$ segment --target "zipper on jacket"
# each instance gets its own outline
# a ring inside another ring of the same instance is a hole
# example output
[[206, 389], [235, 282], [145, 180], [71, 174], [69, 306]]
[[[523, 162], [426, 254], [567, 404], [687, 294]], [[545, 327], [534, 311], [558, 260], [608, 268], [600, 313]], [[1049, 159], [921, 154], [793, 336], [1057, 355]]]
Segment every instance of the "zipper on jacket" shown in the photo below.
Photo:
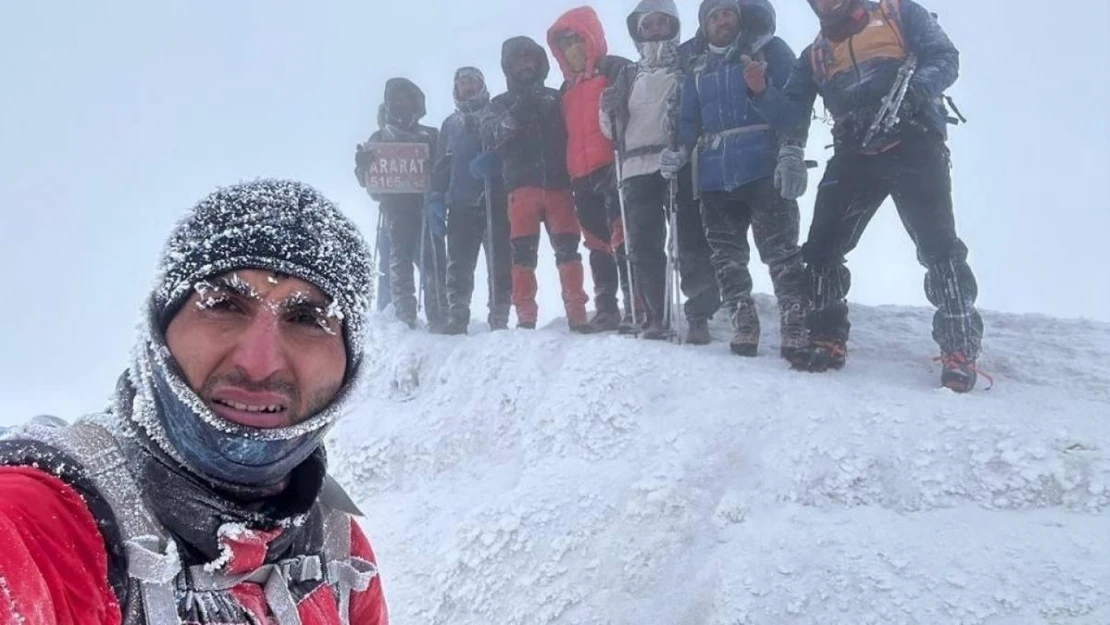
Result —
[[850, 57], [857, 76], [857, 85], [862, 81], [862, 76], [856, 57], [854, 49], [854, 35], [849, 37], [849, 47]]

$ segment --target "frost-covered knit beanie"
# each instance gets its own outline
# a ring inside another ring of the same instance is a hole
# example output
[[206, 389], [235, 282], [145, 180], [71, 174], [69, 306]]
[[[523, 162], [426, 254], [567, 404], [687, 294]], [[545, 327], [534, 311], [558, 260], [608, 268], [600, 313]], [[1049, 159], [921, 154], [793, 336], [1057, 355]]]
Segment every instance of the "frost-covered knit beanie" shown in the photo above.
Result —
[[361, 332], [368, 308], [373, 269], [371, 255], [360, 233], [332, 202], [307, 184], [286, 180], [260, 180], [219, 189], [198, 203], [173, 231], [165, 247], [153, 299], [160, 330], [164, 331], [180, 308], [192, 294], [198, 282], [235, 269], [263, 269], [298, 278], [314, 285], [335, 300], [344, 323], [349, 361], [357, 362], [361, 355]]
[[[373, 264], [367, 245], [357, 229], [334, 204], [310, 186], [292, 180], [257, 180], [216, 190], [196, 205], [176, 226], [166, 245], [147, 313], [147, 323], [129, 376], [137, 394], [131, 416], [153, 442], [192, 471], [210, 479], [237, 484], [262, 485], [278, 482], [319, 447], [324, 435], [337, 420], [361, 370], [364, 322], [368, 310]], [[310, 282], [333, 299], [332, 313], [342, 319], [348, 364], [346, 381], [331, 405], [305, 421], [286, 428], [256, 429], [218, 418], [186, 383], [165, 342], [164, 331], [198, 285], [207, 279], [238, 269], [266, 270]]]

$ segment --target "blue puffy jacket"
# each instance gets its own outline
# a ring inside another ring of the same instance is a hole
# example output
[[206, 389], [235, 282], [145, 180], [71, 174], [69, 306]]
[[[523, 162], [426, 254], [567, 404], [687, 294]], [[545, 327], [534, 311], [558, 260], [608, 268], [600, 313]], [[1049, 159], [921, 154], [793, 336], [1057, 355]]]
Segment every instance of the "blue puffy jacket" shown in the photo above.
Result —
[[[481, 134], [480, 119], [488, 107], [490, 99], [482, 73], [474, 67], [463, 67], [456, 72], [456, 81], [460, 75], [467, 74], [479, 80], [483, 85], [479, 94], [470, 100], [463, 101], [456, 98], [456, 111], [445, 120], [439, 134], [438, 147], [434, 162], [428, 200], [443, 200], [447, 206], [478, 206], [484, 203], [484, 180], [474, 178], [470, 172], [470, 164], [482, 151], [483, 146]], [[498, 176], [495, 183], [500, 187], [500, 181]]]
[[796, 61], [794, 53], [786, 43], [774, 35], [776, 25], [774, 8], [767, 0], [705, 0], [700, 11], [703, 31], [706, 15], [717, 6], [738, 7], [742, 16], [741, 33], [736, 42], [723, 53], [709, 49], [692, 63], [692, 69], [683, 88], [678, 140], [680, 145], [696, 150], [695, 159], [698, 187], [701, 192], [730, 191], [774, 174], [780, 138], [762, 114], [751, 105], [740, 58], [744, 55], [767, 62], [768, 83], [781, 87], [785, 84]]

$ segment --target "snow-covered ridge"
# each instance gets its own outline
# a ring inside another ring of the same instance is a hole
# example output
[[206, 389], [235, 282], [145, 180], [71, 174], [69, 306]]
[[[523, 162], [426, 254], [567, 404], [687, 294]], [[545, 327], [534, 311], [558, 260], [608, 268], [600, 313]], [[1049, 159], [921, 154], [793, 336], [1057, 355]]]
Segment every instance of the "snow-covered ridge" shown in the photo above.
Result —
[[508, 624], [634, 623], [738, 625], [899, 623], [1110, 624], [1110, 324], [988, 313], [987, 353], [980, 365], [997, 376], [997, 388], [961, 397], [939, 388], [926, 309], [854, 307], [850, 366], [842, 372], [817, 376], [791, 372], [779, 358], [772, 302], [760, 299], [765, 345], [761, 359], [745, 360], [727, 354], [725, 325], [714, 326], [716, 344], [698, 349], [617, 337], [571, 337], [558, 322], [546, 330], [448, 338], [414, 333], [379, 318], [369, 325], [369, 380], [363, 405], [340, 425], [331, 440], [333, 469], [368, 514], [364, 522], [376, 545], [395, 623]]

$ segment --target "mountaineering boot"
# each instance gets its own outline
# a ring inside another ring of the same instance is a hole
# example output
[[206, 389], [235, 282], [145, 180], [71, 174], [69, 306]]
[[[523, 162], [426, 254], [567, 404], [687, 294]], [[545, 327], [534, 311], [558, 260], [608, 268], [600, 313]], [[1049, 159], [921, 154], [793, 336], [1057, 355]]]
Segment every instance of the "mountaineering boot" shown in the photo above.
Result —
[[586, 323], [584, 324], [568, 324], [571, 332], [575, 334], [589, 335], [601, 332], [591, 323]]
[[598, 332], [616, 331], [620, 328], [622, 321], [619, 311], [598, 310], [589, 324]]
[[780, 322], [781, 342], [780, 355], [794, 366], [806, 360], [805, 350], [809, 346], [808, 331], [806, 326], [807, 306], [801, 301], [784, 300], [780, 302]]
[[804, 349], [795, 354], [791, 362], [795, 369], [816, 373], [825, 372], [829, 370], [840, 370], [846, 365], [847, 351], [846, 342], [834, 339], [832, 340], [814, 340]]
[[732, 321], [734, 333], [730, 341], [730, 348], [733, 353], [740, 356], [749, 357], [757, 357], [760, 337], [760, 324], [754, 301], [748, 300], [740, 303], [732, 317]]
[[686, 339], [687, 344], [699, 346], [711, 343], [711, 337], [709, 327], [708, 320], [704, 319], [691, 319], [689, 323]]
[[954, 352], [934, 359], [942, 364], [941, 385], [957, 393], [969, 393], [974, 388], [981, 373], [989, 382], [988, 390], [993, 387], [993, 379], [978, 369], [974, 360], [968, 359], [963, 352]]
[[466, 335], [468, 330], [468, 321], [458, 318], [451, 318], [443, 328], [442, 333], [451, 336]]
[[641, 334], [641, 338], [648, 340], [652, 340], [656, 341], [667, 340], [671, 338], [672, 332], [662, 320], [655, 319], [651, 321]]

